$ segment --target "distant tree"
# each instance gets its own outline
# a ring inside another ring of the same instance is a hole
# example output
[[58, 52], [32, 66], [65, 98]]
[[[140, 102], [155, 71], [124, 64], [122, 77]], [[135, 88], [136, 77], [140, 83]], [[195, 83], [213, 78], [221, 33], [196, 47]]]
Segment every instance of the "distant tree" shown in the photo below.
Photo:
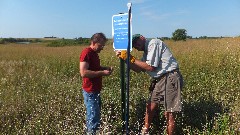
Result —
[[4, 44], [5, 42], [3, 38], [0, 38], [0, 44]]
[[75, 38], [76, 41], [78, 41], [82, 42], [83, 37], [82, 39], [82, 37]]
[[192, 36], [187, 36], [188, 39], [192, 39]]
[[170, 40], [170, 38], [168, 37], [158, 37], [158, 39], [160, 39], [164, 41], [165, 40]]
[[199, 39], [207, 39], [209, 37], [205, 36], [200, 36]]
[[177, 29], [176, 31], [175, 29], [175, 33], [174, 31], [172, 35], [173, 37], [171, 38], [175, 41], [184, 40], [185, 41], [187, 37], [187, 31], [184, 29]]
[[36, 39], [32, 42], [41, 42], [41, 40], [37, 38], [38, 39]]

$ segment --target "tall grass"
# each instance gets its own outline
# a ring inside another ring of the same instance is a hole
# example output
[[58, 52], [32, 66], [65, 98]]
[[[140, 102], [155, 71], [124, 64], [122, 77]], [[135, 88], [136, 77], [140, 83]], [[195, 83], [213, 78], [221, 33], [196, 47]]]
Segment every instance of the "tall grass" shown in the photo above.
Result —
[[[5, 134], [83, 134], [84, 130], [85, 116], [85, 109], [81, 92], [81, 78], [79, 74], [79, 55], [84, 46], [58, 47], [47, 47], [41, 44], [18, 45], [12, 44], [7, 45], [0, 45], [0, 118], [0, 133]], [[184, 78], [184, 89], [182, 93], [184, 110], [177, 117], [178, 134], [187, 134], [191, 135], [195, 134], [210, 135], [220, 134], [225, 135], [238, 133], [240, 117], [239, 112], [240, 107], [239, 102], [240, 97], [239, 93], [240, 83], [240, 38], [225, 38], [221, 39], [214, 39], [188, 40], [185, 42], [166, 41], [180, 65], [180, 69]], [[102, 110], [102, 121], [101, 128], [105, 135], [108, 132], [115, 134], [121, 133], [121, 128], [122, 124], [121, 117], [120, 78], [119, 61], [115, 56], [111, 43], [109, 43], [100, 54], [101, 64], [114, 67], [114, 71], [111, 76], [103, 78], [103, 82], [102, 99], [103, 103]], [[145, 73], [137, 74], [131, 71], [130, 76], [130, 124], [131, 134], [137, 134], [142, 126], [145, 109], [145, 102], [148, 97], [148, 87], [150, 79]], [[152, 134], [165, 134], [165, 121], [162, 110], [160, 109], [152, 127]], [[141, 52], [134, 50], [131, 53], [139, 59], [141, 56]]]

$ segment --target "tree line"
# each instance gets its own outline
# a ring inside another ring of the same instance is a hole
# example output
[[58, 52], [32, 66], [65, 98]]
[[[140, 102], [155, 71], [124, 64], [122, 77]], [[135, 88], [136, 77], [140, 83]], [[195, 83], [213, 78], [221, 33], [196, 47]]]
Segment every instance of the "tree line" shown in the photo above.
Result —
[[47, 46], [52, 47], [62, 46], [79, 45], [83, 45], [90, 44], [90, 38], [86, 38], [78, 37], [80, 38], [68, 39], [63, 39], [65, 38], [60, 39], [46, 40], [39, 38], [34, 39], [20, 38], [0, 38], [0, 44], [13, 43], [28, 42], [32, 43], [41, 42], [47, 42]]
[[212, 39], [223, 38], [223, 36], [218, 37], [214, 37], [202, 36], [194, 38], [191, 36], [187, 35], [187, 30], [185, 29], [178, 29], [176, 30], [172, 33], [172, 37], [171, 38], [167, 37], [162, 37], [159, 39], [166, 40], [171, 40], [171, 39], [175, 41], [181, 41], [179, 40], [186, 41], [186, 39]]
[[23, 42], [31, 42], [32, 40], [21, 38], [0, 38], [0, 44], [9, 43]]
[[70, 46], [83, 45], [89, 45], [90, 43], [90, 38], [86, 38], [78, 37], [80, 38], [68, 39], [64, 39], [63, 37], [63, 39], [51, 41], [51, 42], [47, 44], [47, 46], [52, 47], [66, 46]]
[[[78, 45], [83, 45], [81, 44], [87, 45], [85, 44], [90, 44], [90, 38], [86, 38], [78, 37], [79, 38], [69, 39], [64, 39], [64, 38], [57, 40], [52, 40], [46, 45], [49, 46], [54, 47], [61, 46]], [[187, 30], [185, 29], [177, 29], [172, 33], [172, 37], [158, 37], [159, 39], [166, 40], [171, 40], [178, 41], [183, 40], [181, 41], [186, 41], [186, 39], [192, 39], [194, 38], [191, 36], [187, 35]], [[10, 43], [25, 42], [42, 42], [42, 40], [40, 39], [31, 40], [23, 38], [0, 38], [0, 44]], [[193, 39], [207, 39], [219, 38], [223, 38], [222, 36], [220, 37], [214, 37], [200, 36]]]

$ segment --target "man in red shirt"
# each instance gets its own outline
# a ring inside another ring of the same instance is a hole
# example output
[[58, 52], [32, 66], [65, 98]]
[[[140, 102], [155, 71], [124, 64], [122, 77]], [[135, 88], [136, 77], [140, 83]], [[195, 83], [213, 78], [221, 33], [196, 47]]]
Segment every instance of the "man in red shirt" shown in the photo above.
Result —
[[91, 38], [91, 42], [90, 46], [81, 51], [80, 58], [80, 63], [79, 68], [80, 66], [80, 72], [82, 79], [82, 86], [83, 90], [84, 104], [85, 104], [87, 113], [86, 114], [86, 120], [87, 134], [94, 135], [99, 128], [100, 124], [100, 120], [101, 102], [100, 92], [102, 88], [102, 76], [107, 76], [111, 75], [112, 71], [112, 67], [102, 67], [100, 64], [100, 60], [98, 54], [104, 47], [107, 40], [107, 39], [103, 33], [95, 33]]

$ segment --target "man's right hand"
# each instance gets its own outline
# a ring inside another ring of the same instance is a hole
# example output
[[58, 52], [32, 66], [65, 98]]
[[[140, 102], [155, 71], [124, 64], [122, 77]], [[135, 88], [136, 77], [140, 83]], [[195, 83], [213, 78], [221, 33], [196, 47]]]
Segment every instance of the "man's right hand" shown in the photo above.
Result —
[[121, 51], [120, 56], [119, 54], [119, 58], [123, 59], [124, 60], [128, 59], [127, 58], [127, 51]]
[[104, 76], [106, 76], [111, 75], [112, 71], [113, 70], [103, 70]]
[[119, 59], [120, 54], [121, 56], [121, 51], [116, 51], [116, 55]]
[[[117, 57], [122, 58], [120, 59], [126, 60], [127, 58], [127, 51], [123, 50], [124, 51], [117, 51], [116, 53]], [[135, 57], [130, 54], [130, 62], [133, 63], [135, 62]]]

